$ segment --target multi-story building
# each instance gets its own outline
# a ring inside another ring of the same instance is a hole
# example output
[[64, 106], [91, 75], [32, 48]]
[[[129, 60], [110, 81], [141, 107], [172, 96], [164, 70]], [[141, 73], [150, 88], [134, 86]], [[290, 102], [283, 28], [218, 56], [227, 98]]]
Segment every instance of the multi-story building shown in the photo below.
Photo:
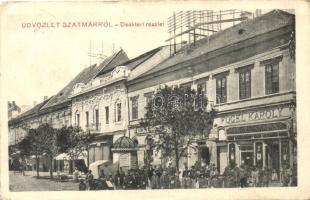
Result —
[[[64, 126], [71, 126], [71, 115], [72, 117], [71, 110], [71, 100], [69, 97], [77, 83], [82, 84], [86, 84], [99, 73], [101, 72], [107, 61], [112, 61], [108, 58], [100, 65], [93, 65], [84, 69], [71, 81], [61, 90], [55, 95], [48, 99], [46, 97], [43, 102], [38, 104], [29, 110], [10, 120], [8, 124], [9, 126], [9, 137], [10, 145], [16, 144], [20, 141], [26, 136], [27, 132], [30, 128], [37, 128], [41, 124], [47, 123], [55, 128], [60, 128]], [[60, 171], [64, 170], [64, 162], [65, 161], [61, 160], [54, 163], [54, 170], [59, 169]], [[40, 165], [40, 169], [45, 170], [49, 170], [49, 159], [45, 159]], [[65, 165], [72, 168], [72, 164]]]
[[88, 159], [91, 166], [107, 161], [111, 161], [125, 170], [136, 165], [137, 157], [134, 144], [127, 132], [128, 122], [128, 101], [126, 82], [128, 78], [138, 76], [148, 70], [148, 66], [152, 66], [168, 56], [168, 47], [159, 47], [130, 60], [126, 56], [125, 52], [121, 51], [114, 55], [114, 62], [107, 63], [100, 73], [86, 84], [76, 84], [71, 95], [72, 103], [72, 123], [93, 134], [95, 138], [88, 151]]
[[99, 160], [112, 160], [112, 155], [111, 150], [113, 143], [113, 138], [126, 133], [126, 117], [127, 115], [125, 111], [126, 101], [124, 82], [128, 72], [123, 68], [117, 66], [129, 60], [126, 54], [123, 50], [121, 50], [105, 60], [100, 66], [100, 71], [90, 80], [86, 83], [76, 83], [70, 96], [72, 103], [72, 124], [81, 128], [89, 133], [94, 135], [94, 138], [88, 150], [88, 160], [89, 164]]
[[248, 20], [219, 32], [197, 42], [195, 46], [189, 45], [170, 57], [166, 59], [138, 77], [127, 81], [130, 110], [129, 127], [130, 135], [141, 138], [142, 143], [148, 133], [143, 132], [139, 126], [138, 120], [144, 116], [146, 103], [151, 100], [150, 96], [160, 84], [173, 85], [180, 85], [195, 89], [200, 88], [206, 95], [210, 103], [217, 113], [215, 117], [213, 129], [206, 140], [197, 140], [196, 147], [189, 149], [187, 159], [181, 161], [180, 166], [185, 162], [189, 165], [193, 165], [199, 159], [209, 164], [214, 163], [222, 174], [229, 162], [234, 162], [239, 165], [246, 164], [262, 167], [268, 166], [278, 173], [285, 164], [293, 167], [296, 157], [296, 138], [295, 102], [295, 75], [294, 46], [295, 16], [283, 11], [275, 10], [256, 18]]

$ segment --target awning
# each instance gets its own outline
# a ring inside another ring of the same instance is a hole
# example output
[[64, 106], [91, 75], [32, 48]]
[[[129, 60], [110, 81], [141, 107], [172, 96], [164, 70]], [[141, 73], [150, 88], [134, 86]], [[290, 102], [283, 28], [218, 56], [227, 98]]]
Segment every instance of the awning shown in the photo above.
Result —
[[89, 165], [89, 170], [91, 170], [93, 175], [95, 179], [99, 178], [99, 168], [101, 168], [103, 166], [107, 166], [112, 164], [111, 161], [107, 160], [98, 160], [94, 162]]
[[54, 158], [57, 160], [70, 160], [70, 156], [69, 158], [68, 154], [64, 153], [60, 154]]
[[[66, 153], [62, 153], [58, 155], [54, 158], [57, 160], [69, 160], [71, 159], [69, 155]], [[87, 151], [84, 151], [80, 156], [79, 154], [78, 159], [83, 159], [87, 158]]]

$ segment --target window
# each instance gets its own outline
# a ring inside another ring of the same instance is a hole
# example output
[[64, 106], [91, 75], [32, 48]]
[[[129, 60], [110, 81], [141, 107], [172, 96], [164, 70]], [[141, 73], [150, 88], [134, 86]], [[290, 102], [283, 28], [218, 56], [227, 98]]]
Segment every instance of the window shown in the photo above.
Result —
[[153, 92], [149, 92], [144, 94], [145, 100], [146, 103], [145, 104], [146, 106], [144, 107], [150, 106], [151, 105], [153, 98]]
[[78, 112], [76, 115], [76, 126], [80, 126], [80, 114]]
[[239, 98], [242, 99], [250, 98], [251, 96], [251, 72], [248, 68], [248, 70], [240, 71], [239, 74]]
[[105, 112], [106, 124], [109, 124], [109, 107], [107, 107], [109, 106], [105, 107]]
[[132, 104], [132, 119], [138, 119], [138, 96], [137, 96], [135, 98], [134, 96], [131, 100]]
[[205, 105], [202, 103], [204, 103], [206, 95], [206, 82], [204, 81], [197, 84], [197, 93], [198, 97], [199, 98], [195, 99], [195, 107], [198, 108], [203, 105]]
[[227, 94], [226, 96], [227, 92], [226, 81], [226, 75], [224, 78], [223, 76], [221, 77], [216, 78], [216, 103], [225, 103], [227, 100]]
[[99, 130], [99, 110], [97, 109], [95, 109], [95, 126], [96, 130]]
[[122, 121], [121, 120], [121, 104], [122, 103], [118, 102], [116, 104], [116, 122]]
[[197, 93], [201, 95], [202, 96], [206, 95], [206, 82], [200, 82], [202, 83], [198, 83], [197, 86]]
[[273, 63], [266, 64], [265, 71], [265, 80], [266, 94], [271, 94], [280, 92], [279, 91], [279, 63], [277, 62], [271, 62]]
[[185, 89], [186, 91], [191, 90], [192, 84], [192, 82], [188, 82], [188, 83], [181, 84], [180, 87]]
[[86, 114], [86, 127], [89, 127], [89, 112], [88, 111], [84, 114]]

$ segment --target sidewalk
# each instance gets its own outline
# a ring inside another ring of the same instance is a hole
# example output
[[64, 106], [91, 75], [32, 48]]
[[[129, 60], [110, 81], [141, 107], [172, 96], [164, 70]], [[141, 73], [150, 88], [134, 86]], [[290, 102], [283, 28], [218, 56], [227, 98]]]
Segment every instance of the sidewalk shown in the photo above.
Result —
[[[75, 183], [70, 180], [71, 181], [63, 182], [57, 182], [56, 179], [54, 180], [49, 179], [49, 172], [40, 172], [40, 176], [38, 179], [36, 176], [36, 172], [34, 171], [26, 171], [24, 176], [20, 173], [16, 173], [15, 175], [13, 171], [9, 171], [9, 177], [10, 191], [14, 191], [12, 192], [19, 191], [53, 191], [74, 190], [78, 190], [78, 183]], [[54, 177], [56, 177], [56, 173], [54, 173]]]

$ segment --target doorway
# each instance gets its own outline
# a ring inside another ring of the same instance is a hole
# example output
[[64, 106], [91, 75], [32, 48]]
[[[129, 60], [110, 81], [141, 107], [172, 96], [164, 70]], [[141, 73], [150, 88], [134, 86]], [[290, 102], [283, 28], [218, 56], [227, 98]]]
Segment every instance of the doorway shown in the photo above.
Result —
[[248, 166], [252, 166], [253, 164], [253, 152], [251, 151], [245, 151], [241, 152], [241, 164]]
[[208, 165], [210, 164], [210, 159], [209, 148], [207, 147], [200, 147], [200, 154], [201, 162], [203, 162]]
[[273, 172], [275, 170], [279, 178], [280, 166], [280, 156], [279, 147], [279, 143], [272, 143], [267, 146], [269, 146], [268, 151], [269, 157], [268, 162], [269, 160], [268, 164], [270, 164], [270, 166]]

